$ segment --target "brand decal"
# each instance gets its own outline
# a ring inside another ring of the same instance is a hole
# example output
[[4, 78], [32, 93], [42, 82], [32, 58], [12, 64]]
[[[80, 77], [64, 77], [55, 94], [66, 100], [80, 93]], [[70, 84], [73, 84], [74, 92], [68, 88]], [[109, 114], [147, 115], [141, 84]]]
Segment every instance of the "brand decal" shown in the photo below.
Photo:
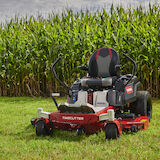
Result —
[[84, 117], [78, 117], [66, 116], [62, 116], [62, 119], [67, 120], [84, 120]]
[[105, 104], [107, 103], [101, 102], [97, 102], [97, 104]]
[[132, 86], [128, 86], [126, 87], [125, 87], [127, 94], [129, 94], [133, 93], [133, 89]]

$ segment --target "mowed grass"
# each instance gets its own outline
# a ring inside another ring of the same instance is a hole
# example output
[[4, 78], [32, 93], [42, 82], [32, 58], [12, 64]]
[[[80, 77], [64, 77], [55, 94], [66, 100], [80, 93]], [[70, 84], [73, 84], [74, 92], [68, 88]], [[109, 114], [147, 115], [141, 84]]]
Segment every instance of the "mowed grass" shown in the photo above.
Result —
[[[106, 141], [104, 132], [87, 136], [88, 135], [77, 136], [75, 132], [59, 131], [55, 131], [52, 136], [42, 137], [37, 137], [35, 133], [35, 129], [30, 123], [30, 119], [36, 116], [37, 112], [37, 108], [42, 107], [46, 111], [52, 112], [57, 110], [54, 104], [51, 99], [47, 98], [40, 98], [18, 97], [16, 98], [0, 97], [0, 160], [13, 159], [70, 159], [78, 160], [83, 159], [103, 159], [101, 160], [110, 159], [128, 159], [153, 159], [157, 160], [160, 159], [160, 99], [153, 100], [153, 117], [150, 126], [147, 130], [140, 131], [135, 134], [123, 134], [118, 140]], [[65, 98], [59, 98], [58, 103], [65, 100]]]

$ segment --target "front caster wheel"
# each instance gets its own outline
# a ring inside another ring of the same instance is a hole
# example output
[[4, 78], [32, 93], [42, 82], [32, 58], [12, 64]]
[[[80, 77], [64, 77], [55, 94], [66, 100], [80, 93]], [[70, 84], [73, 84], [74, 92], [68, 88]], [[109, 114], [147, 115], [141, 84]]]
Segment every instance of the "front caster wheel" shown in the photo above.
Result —
[[39, 120], [36, 124], [35, 126], [36, 130], [36, 135], [38, 136], [42, 136], [49, 135], [49, 132], [44, 121], [43, 120]]
[[130, 129], [132, 133], [139, 131], [138, 130], [138, 129], [136, 125], [132, 125]]
[[110, 123], [106, 125], [105, 130], [105, 138], [109, 140], [113, 139], [117, 139], [119, 136], [118, 130], [116, 124]]
[[85, 133], [85, 130], [82, 128], [78, 128], [76, 132], [78, 136], [79, 136]]
[[34, 127], [35, 123], [35, 119], [37, 118], [32, 118], [31, 121], [31, 125], [33, 125]]

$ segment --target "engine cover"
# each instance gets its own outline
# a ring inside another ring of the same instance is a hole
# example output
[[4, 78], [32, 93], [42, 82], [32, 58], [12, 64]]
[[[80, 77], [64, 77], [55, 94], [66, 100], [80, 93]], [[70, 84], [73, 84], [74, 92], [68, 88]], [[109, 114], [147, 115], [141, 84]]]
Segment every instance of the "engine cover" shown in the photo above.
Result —
[[92, 92], [83, 91], [79, 91], [78, 93], [78, 97], [76, 102], [74, 103], [77, 104], [88, 103], [93, 104], [94, 107], [100, 107], [105, 108], [109, 106], [109, 104], [106, 99], [107, 95], [107, 92], [109, 91], [98, 91], [94, 92], [90, 93]]
[[107, 95], [107, 92], [109, 91], [97, 91], [93, 93], [93, 103], [94, 107], [105, 107], [105, 108], [109, 106], [109, 104], [106, 99]]

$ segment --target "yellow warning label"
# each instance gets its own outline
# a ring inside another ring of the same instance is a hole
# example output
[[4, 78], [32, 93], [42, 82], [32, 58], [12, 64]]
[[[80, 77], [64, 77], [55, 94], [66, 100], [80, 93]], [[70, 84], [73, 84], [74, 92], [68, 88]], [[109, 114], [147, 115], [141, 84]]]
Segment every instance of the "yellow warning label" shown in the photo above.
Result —
[[147, 120], [146, 119], [142, 119], [141, 122], [146, 122]]

